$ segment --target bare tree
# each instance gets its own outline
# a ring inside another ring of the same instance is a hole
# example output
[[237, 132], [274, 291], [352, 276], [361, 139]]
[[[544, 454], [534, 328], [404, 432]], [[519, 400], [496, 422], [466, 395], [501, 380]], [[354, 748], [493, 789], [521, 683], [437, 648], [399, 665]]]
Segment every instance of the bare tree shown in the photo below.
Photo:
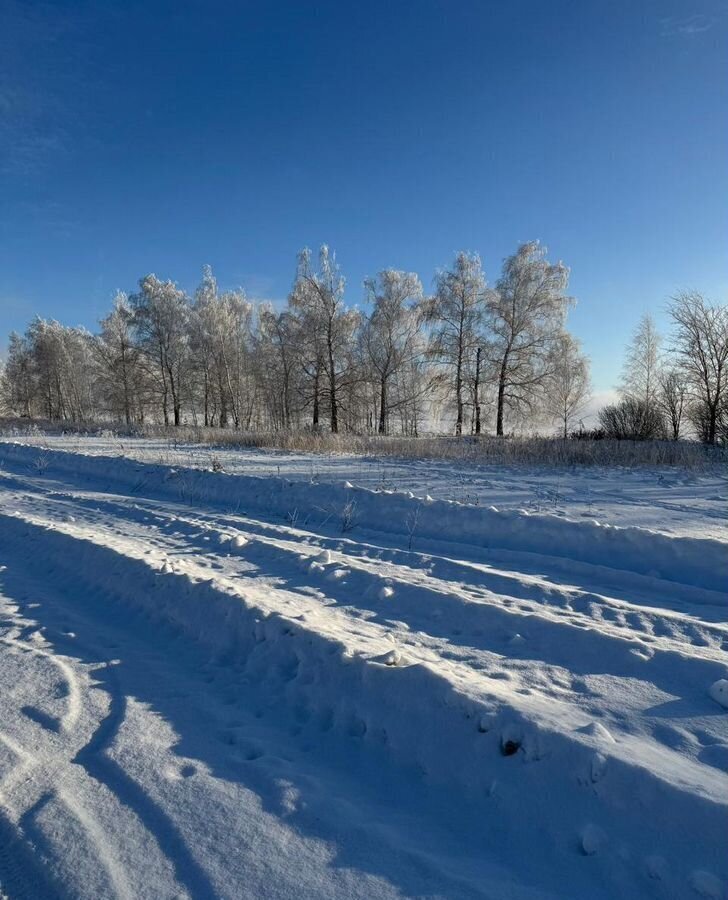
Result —
[[368, 300], [374, 306], [362, 329], [362, 348], [366, 363], [376, 378], [379, 410], [378, 429], [379, 434], [387, 434], [389, 415], [392, 408], [411, 399], [403, 390], [396, 399], [392, 396], [394, 381], [421, 348], [419, 339], [421, 326], [421, 316], [419, 306], [422, 299], [422, 285], [417, 274], [388, 269], [379, 273], [377, 279], [368, 279], [365, 284]]
[[682, 422], [688, 398], [689, 389], [684, 374], [678, 369], [663, 370], [658, 375], [658, 388], [657, 401], [670, 428], [673, 440], [677, 441], [680, 436]]
[[292, 428], [294, 413], [294, 395], [296, 384], [296, 340], [297, 330], [295, 318], [288, 309], [277, 313], [270, 304], [262, 304], [258, 312], [258, 327], [256, 341], [258, 376], [262, 384], [268, 407], [269, 415], [275, 426], [285, 429]]
[[672, 346], [680, 361], [680, 366], [688, 382], [693, 402], [693, 417], [706, 443], [715, 444], [723, 410], [726, 403], [726, 383], [728, 360], [728, 307], [709, 304], [701, 294], [694, 290], [678, 293], [667, 308], [676, 329]]
[[661, 338], [657, 330], [652, 316], [647, 312], [641, 318], [634, 331], [627, 349], [623, 369], [622, 382], [620, 389], [622, 395], [642, 401], [648, 409], [656, 405], [659, 388], [660, 356]]
[[32, 347], [27, 335], [23, 336], [14, 331], [10, 335], [6, 363], [3, 374], [3, 393], [5, 403], [11, 412], [30, 419], [36, 411], [38, 394], [37, 382], [34, 376]]
[[553, 265], [546, 260], [546, 249], [536, 241], [524, 244], [504, 262], [502, 275], [488, 301], [488, 324], [492, 334], [491, 351], [497, 387], [496, 432], [501, 437], [504, 433], [504, 415], [506, 408], [516, 411], [532, 411], [550, 375], [551, 350], [554, 342], [562, 332], [569, 307], [574, 301], [565, 294], [568, 283], [569, 270], [560, 262]]
[[589, 362], [581, 350], [579, 342], [565, 331], [555, 339], [548, 367], [551, 373], [546, 387], [545, 398], [546, 411], [558, 422], [563, 438], [567, 439], [572, 421], [581, 415], [590, 396]]
[[445, 367], [448, 384], [454, 395], [456, 410], [455, 434], [462, 435], [464, 416], [464, 394], [467, 371], [477, 353], [477, 348], [483, 339], [482, 328], [485, 313], [486, 293], [486, 282], [479, 255], [461, 252], [456, 255], [452, 268], [437, 272], [435, 280], [435, 294], [425, 306], [427, 319], [432, 328], [431, 355]]

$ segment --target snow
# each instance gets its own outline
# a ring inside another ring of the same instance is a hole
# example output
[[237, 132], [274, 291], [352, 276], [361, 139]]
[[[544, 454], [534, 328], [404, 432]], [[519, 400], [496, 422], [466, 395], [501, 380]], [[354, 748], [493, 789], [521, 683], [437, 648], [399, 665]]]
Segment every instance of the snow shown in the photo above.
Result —
[[712, 699], [724, 708], [728, 709], [728, 679], [723, 678], [716, 681], [710, 686], [709, 693]]
[[131, 459], [173, 467], [193, 466], [211, 471], [215, 460], [222, 465], [226, 473], [282, 477], [288, 480], [365, 487], [372, 490], [408, 492], [428, 502], [433, 499], [495, 507], [494, 511], [520, 509], [612, 525], [632, 525], [665, 533], [727, 540], [726, 519], [728, 512], [728, 473], [720, 465], [700, 471], [675, 468], [575, 467], [556, 468], [479, 464], [469, 461], [364, 457], [340, 453], [322, 454], [178, 444], [167, 440], [119, 437], [111, 435], [94, 437], [54, 434], [22, 437], [25, 444], [37, 447], [36, 461], [44, 448]]
[[[577, 486], [624, 483], [623, 498], [581, 517], [576, 495], [560, 509], [527, 509], [499, 488], [476, 505], [446, 495], [447, 473], [386, 492], [368, 480], [377, 463], [337, 468], [329, 481], [287, 471], [278, 454], [224, 458], [224, 472], [201, 471], [183, 449], [166, 464], [141, 452], [110, 456], [107, 443], [88, 440], [81, 446], [49, 447], [42, 474], [35, 464], [37, 446], [0, 442], [0, 779], [0, 893], [12, 897], [426, 897], [553, 898], [723, 897], [728, 883], [728, 716], [722, 709], [728, 686], [727, 536], [707, 497], [726, 493], [717, 476], [669, 472], [680, 495], [658, 528], [647, 509], [652, 474], [607, 473], [574, 473]], [[353, 524], [342, 513], [352, 498], [357, 506]]]

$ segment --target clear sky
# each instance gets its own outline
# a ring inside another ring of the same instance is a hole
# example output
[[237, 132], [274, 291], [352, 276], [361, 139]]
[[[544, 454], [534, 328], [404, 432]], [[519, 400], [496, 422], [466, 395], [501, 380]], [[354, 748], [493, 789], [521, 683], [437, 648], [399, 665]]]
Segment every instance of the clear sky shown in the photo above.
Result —
[[538, 238], [572, 269], [571, 291], [579, 301], [570, 323], [591, 356], [597, 392], [616, 384], [624, 342], [642, 311], [660, 312], [671, 291], [692, 286], [725, 303], [728, 298], [728, 4], [723, 0], [347, 0], [268, 2], [51, 2], [0, 0], [0, 341], [36, 313], [93, 328], [117, 289], [133, 290], [140, 275], [151, 271], [193, 290], [203, 263], [212, 263], [222, 287], [244, 286], [253, 298], [284, 299], [291, 285], [297, 249], [329, 242], [347, 276], [349, 302], [361, 302], [363, 277], [390, 266], [419, 272], [426, 287], [458, 249], [479, 251], [491, 283], [504, 257], [522, 241]]

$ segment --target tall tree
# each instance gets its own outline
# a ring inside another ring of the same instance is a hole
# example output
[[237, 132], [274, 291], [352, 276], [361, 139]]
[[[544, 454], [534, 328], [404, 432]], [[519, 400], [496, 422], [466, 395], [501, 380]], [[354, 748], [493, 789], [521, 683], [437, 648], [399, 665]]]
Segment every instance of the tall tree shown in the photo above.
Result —
[[275, 426], [287, 430], [293, 425], [294, 395], [296, 381], [296, 355], [297, 331], [295, 318], [289, 310], [277, 311], [269, 304], [261, 304], [258, 313], [258, 324], [256, 348], [258, 376], [262, 382], [270, 417]]
[[359, 319], [358, 312], [345, 308], [344, 299], [345, 282], [334, 255], [325, 244], [319, 250], [318, 271], [313, 268], [310, 249], [306, 248], [299, 253], [296, 278], [290, 300], [291, 306], [298, 316], [302, 339], [307, 342], [308, 369], [314, 380], [313, 425], [318, 427], [319, 399], [322, 393], [321, 376], [325, 376], [331, 433], [338, 433], [341, 401], [339, 392], [354, 375], [353, 340]]
[[456, 411], [455, 434], [462, 435], [464, 416], [464, 401], [466, 374], [476, 355], [478, 346], [483, 341], [482, 330], [486, 306], [486, 282], [479, 255], [459, 251], [456, 256], [452, 267], [438, 272], [435, 278], [435, 295], [426, 304], [427, 320], [432, 329], [431, 354], [445, 368], [448, 384], [454, 396]]
[[548, 367], [550, 371], [545, 393], [546, 411], [558, 422], [563, 438], [567, 438], [572, 423], [583, 411], [590, 395], [589, 363], [579, 344], [568, 332], [564, 332], [554, 340]]
[[673, 440], [677, 441], [680, 436], [683, 418], [688, 398], [688, 384], [683, 372], [678, 369], [663, 369], [658, 373], [658, 381], [657, 402], [669, 427]]
[[190, 365], [188, 320], [189, 316], [189, 304], [186, 295], [171, 281], [162, 282], [153, 273], [140, 279], [140, 291], [130, 298], [135, 315], [134, 321], [140, 347], [147, 355], [155, 372], [165, 425], [169, 424], [170, 401], [175, 427], [181, 423], [182, 406], [187, 386], [186, 381]]
[[130, 425], [135, 419], [143, 419], [143, 405], [142, 388], [143, 376], [139, 348], [135, 345], [133, 331], [134, 315], [125, 293], [117, 292], [112, 311], [100, 322], [101, 330], [93, 345], [98, 365], [100, 385], [110, 412]]
[[569, 271], [562, 263], [550, 264], [546, 258], [547, 249], [536, 242], [525, 243], [511, 256], [505, 260], [501, 277], [488, 299], [488, 325], [492, 337], [490, 348], [497, 388], [496, 431], [498, 436], [504, 435], [504, 414], [506, 409], [531, 412], [551, 376], [552, 346], [562, 333], [568, 308], [574, 301], [565, 294], [568, 284]]
[[410, 399], [402, 390], [398, 399], [393, 397], [394, 381], [420, 349], [421, 312], [419, 308], [423, 295], [421, 282], [416, 274], [389, 269], [380, 272], [376, 279], [366, 279], [365, 284], [366, 297], [372, 305], [372, 310], [362, 329], [362, 345], [365, 362], [376, 380], [379, 408], [378, 433], [387, 434], [390, 411], [393, 407]]
[[653, 317], [648, 313], [643, 315], [633, 333], [627, 348], [623, 369], [621, 394], [643, 402], [646, 408], [650, 409], [656, 404], [659, 384], [661, 338], [656, 328]]
[[694, 405], [693, 418], [705, 442], [712, 444], [716, 442], [719, 426], [728, 408], [726, 397], [728, 390], [726, 380], [728, 376], [728, 307], [711, 304], [697, 291], [686, 291], [678, 294], [673, 298], [668, 310], [675, 327], [673, 347], [689, 385]]
[[6, 364], [3, 373], [3, 390], [6, 404], [11, 412], [26, 418], [31, 418], [36, 411], [36, 404], [38, 392], [37, 383], [34, 376], [32, 347], [27, 336], [23, 336], [14, 331], [10, 333]]

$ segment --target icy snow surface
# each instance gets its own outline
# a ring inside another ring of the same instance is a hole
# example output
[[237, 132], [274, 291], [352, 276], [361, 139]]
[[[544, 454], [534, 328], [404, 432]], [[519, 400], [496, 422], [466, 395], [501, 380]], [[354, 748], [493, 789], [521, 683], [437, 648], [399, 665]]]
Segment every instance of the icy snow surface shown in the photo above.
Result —
[[0, 898], [156, 898], [483, 897], [495, 900], [724, 897], [728, 880], [728, 621], [725, 477], [681, 472], [543, 471], [220, 451], [224, 472], [209, 471], [207, 451], [164, 448], [145, 442], [58, 438], [40, 446], [0, 442]]

